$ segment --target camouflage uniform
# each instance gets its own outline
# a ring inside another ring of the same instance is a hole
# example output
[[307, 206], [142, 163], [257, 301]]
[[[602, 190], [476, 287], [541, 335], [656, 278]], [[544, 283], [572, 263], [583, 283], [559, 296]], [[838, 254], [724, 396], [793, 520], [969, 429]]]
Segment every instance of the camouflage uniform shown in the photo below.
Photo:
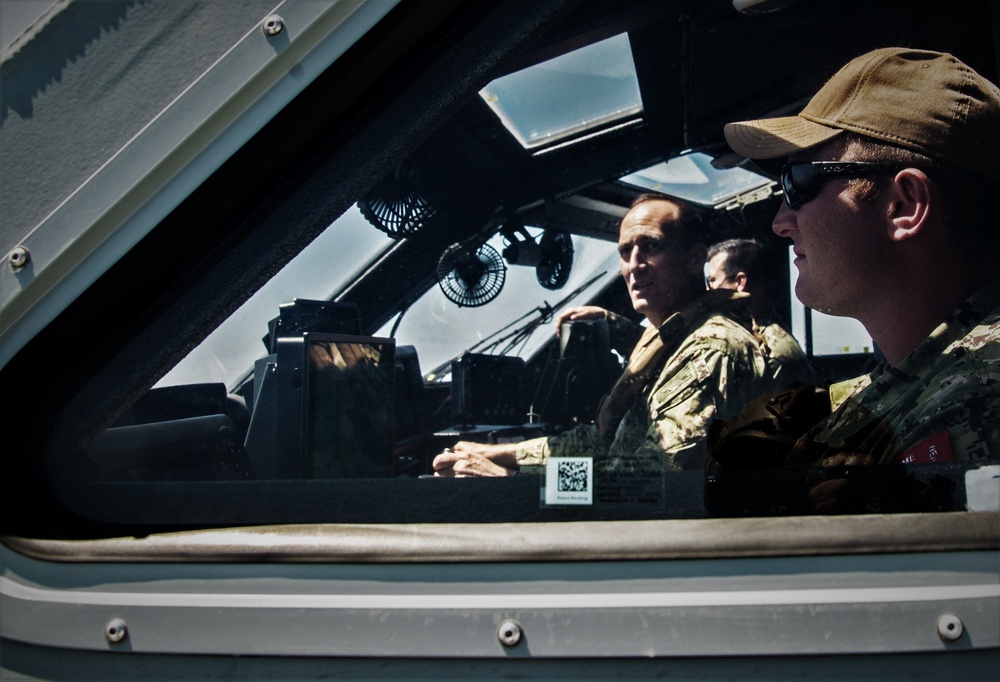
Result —
[[[837, 407], [829, 418], [806, 434], [797, 442], [787, 460], [790, 465], [822, 464], [825, 457], [853, 452], [872, 463], [952, 461], [996, 461], [1000, 456], [1000, 280], [996, 279], [973, 296], [933, 331], [922, 344], [896, 367], [881, 366], [867, 376], [855, 381], [855, 392]], [[837, 394], [835, 385], [830, 396]]]
[[707, 457], [706, 434], [714, 418], [728, 419], [766, 387], [766, 364], [752, 331], [752, 320], [747, 309], [748, 295], [720, 289], [703, 294], [666, 320], [659, 329], [646, 329], [632, 353], [625, 372], [602, 402], [596, 424], [582, 425], [555, 436], [525, 441], [518, 446], [517, 457], [520, 466], [543, 464], [549, 456], [593, 456], [598, 471], [619, 471], [703, 468]]
[[774, 390], [787, 387], [796, 382], [811, 385], [817, 380], [804, 352], [794, 337], [778, 323], [758, 320], [756, 330], [762, 338], [766, 347], [764, 351], [767, 361], [768, 369]]

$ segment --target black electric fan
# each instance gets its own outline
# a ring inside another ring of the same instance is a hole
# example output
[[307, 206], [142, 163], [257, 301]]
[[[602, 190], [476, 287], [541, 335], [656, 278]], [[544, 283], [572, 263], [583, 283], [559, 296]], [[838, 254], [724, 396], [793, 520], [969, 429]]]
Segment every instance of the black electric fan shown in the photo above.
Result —
[[572, 266], [574, 254], [574, 249], [572, 239], [568, 233], [562, 232], [545, 231], [539, 242], [541, 253], [541, 259], [536, 268], [536, 276], [541, 286], [547, 289], [554, 290], [562, 288], [567, 282]]
[[376, 184], [358, 203], [361, 213], [371, 224], [391, 237], [397, 239], [411, 237], [426, 230], [452, 201], [460, 157], [449, 146], [445, 145], [428, 151], [422, 150], [402, 162]]
[[535, 266], [537, 280], [542, 287], [552, 290], [560, 289], [566, 284], [572, 267], [574, 252], [572, 238], [568, 233], [546, 230], [537, 241], [531, 237], [522, 224], [512, 222], [500, 230], [508, 242], [502, 255], [510, 265]]
[[479, 307], [491, 301], [500, 293], [505, 280], [506, 267], [500, 254], [491, 246], [487, 244], [477, 246], [458, 243], [447, 248], [439, 260], [437, 267], [437, 276], [440, 287], [447, 298], [461, 307]]

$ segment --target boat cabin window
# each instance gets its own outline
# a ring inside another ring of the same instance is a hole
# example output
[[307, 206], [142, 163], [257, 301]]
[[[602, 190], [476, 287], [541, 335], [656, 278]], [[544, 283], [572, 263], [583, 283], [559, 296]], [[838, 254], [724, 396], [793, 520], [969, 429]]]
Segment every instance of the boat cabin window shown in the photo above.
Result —
[[[865, 49], [907, 41], [955, 51], [995, 77], [992, 38], [969, 39], [945, 2], [923, 3], [904, 26], [882, 8], [854, 2], [865, 22], [847, 20], [834, 2], [795, 3], [772, 13], [740, 14], [731, 3], [571, 3], [507, 37], [486, 41], [499, 18], [442, 8], [405, 42], [414, 4], [404, 1], [370, 17], [308, 3], [286, 4], [285, 32], [239, 31], [231, 52], [203, 54], [202, 74], [161, 94], [163, 111], [128, 124], [129, 138], [66, 199], [51, 198], [52, 216], [34, 216], [25, 237], [78, 240], [91, 281], [51, 317], [59, 322], [27, 349], [39, 354], [89, 319], [97, 328], [78, 367], [52, 374], [67, 391], [54, 400], [43, 457], [26, 456], [71, 515], [97, 525], [148, 530], [286, 523], [527, 522], [797, 515], [810, 513], [808, 491], [825, 476], [845, 476], [868, 491], [865, 513], [969, 510], [966, 483], [976, 464], [926, 462], [831, 472], [773, 465], [718, 472], [707, 457], [678, 469], [663, 463], [635, 470], [603, 469], [583, 440], [517, 467], [509, 477], [454, 479], [435, 475], [434, 457], [468, 442], [498, 447], [573, 432], [609, 439], [598, 423], [623, 390], [638, 339], [655, 337], [622, 277], [618, 227], [634, 201], [646, 193], [660, 194], [693, 212], [703, 245], [754, 237], [766, 253], [771, 312], [805, 352], [821, 390], [876, 368], [881, 354], [860, 324], [811, 311], [796, 299], [794, 253], [770, 227], [783, 198], [775, 178], [730, 151], [722, 136], [723, 122], [798, 111], [836, 66]], [[152, 3], [130, 3], [82, 55], [101, 62], [100, 77], [117, 84], [109, 46], [128, 31], [159, 24]], [[35, 93], [39, 125], [52, 126], [43, 104], [76, 96], [82, 76], [70, 68]], [[262, 61], [227, 100], [221, 91], [243, 50]], [[70, 207], [82, 221], [91, 200], [107, 203], [91, 231], [60, 232]], [[4, 81], [21, 83], [39, 55], [25, 49], [4, 61]], [[36, 247], [30, 267], [3, 275], [18, 288], [47, 272], [43, 249]], [[608, 311], [555, 329], [560, 313], [576, 305]], [[4, 100], [4, 127], [31, 127], [31, 116]], [[153, 143], [171, 147], [141, 174], [138, 166]], [[464, 30], [488, 22], [468, 45]], [[719, 434], [735, 414], [705, 430]], [[104, 304], [120, 291], [120, 309]]]

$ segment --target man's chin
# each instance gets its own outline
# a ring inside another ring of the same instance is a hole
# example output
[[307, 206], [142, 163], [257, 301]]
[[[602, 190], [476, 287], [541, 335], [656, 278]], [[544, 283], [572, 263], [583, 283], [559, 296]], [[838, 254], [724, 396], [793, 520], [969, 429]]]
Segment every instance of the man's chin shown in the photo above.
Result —
[[804, 282], [800, 274], [795, 287], [795, 295], [799, 302], [811, 309], [820, 312], [825, 312], [828, 307], [822, 296], [818, 296], [817, 293], [808, 286], [808, 282]]

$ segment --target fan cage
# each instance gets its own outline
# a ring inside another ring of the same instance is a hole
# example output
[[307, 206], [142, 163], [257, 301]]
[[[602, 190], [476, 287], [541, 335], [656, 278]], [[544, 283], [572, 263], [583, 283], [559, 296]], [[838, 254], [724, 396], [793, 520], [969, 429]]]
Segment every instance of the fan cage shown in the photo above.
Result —
[[542, 255], [541, 261], [536, 268], [536, 276], [540, 285], [547, 289], [554, 290], [562, 288], [567, 283], [572, 267], [574, 252], [572, 237], [567, 233], [546, 231], [542, 236], [539, 243]]
[[437, 271], [438, 283], [447, 299], [462, 307], [479, 307], [495, 299], [502, 289], [505, 281], [506, 267], [500, 254], [491, 245], [483, 244], [474, 250], [468, 246], [457, 244], [446, 250], [439, 261]]

